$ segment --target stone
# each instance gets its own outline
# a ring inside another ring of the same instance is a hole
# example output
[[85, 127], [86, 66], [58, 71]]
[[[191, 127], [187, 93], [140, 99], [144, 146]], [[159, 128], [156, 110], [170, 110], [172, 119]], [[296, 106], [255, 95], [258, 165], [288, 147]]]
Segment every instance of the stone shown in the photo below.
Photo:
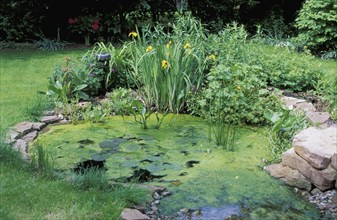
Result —
[[14, 143], [13, 148], [17, 150], [21, 153], [23, 159], [28, 160], [29, 158], [28, 153], [27, 155], [28, 151], [27, 146], [28, 148], [27, 142], [23, 141], [25, 140], [19, 139]]
[[43, 127], [47, 125], [46, 124], [41, 122], [35, 122], [34, 124], [33, 122], [33, 127], [31, 127], [35, 130], [39, 130], [38, 131], [42, 130]]
[[303, 189], [308, 191], [311, 190], [312, 186], [311, 182], [306, 179], [303, 175], [296, 170], [292, 169], [287, 166], [283, 166], [282, 164], [273, 164], [266, 167], [266, 171], [270, 173], [271, 175], [272, 176], [281, 180], [286, 184], [290, 186], [300, 188], [298, 189]]
[[319, 129], [312, 127], [303, 130], [293, 138], [293, 146], [297, 154], [310, 163], [314, 167], [318, 169], [323, 169], [327, 168], [333, 155], [333, 154], [337, 152], [337, 127], [331, 127], [324, 129]]
[[149, 190], [152, 194], [156, 192], [159, 193], [164, 191], [165, 189], [166, 191], [166, 188], [161, 186], [156, 186], [144, 184], [138, 184], [137, 188], [138, 187], [144, 189]]
[[60, 121], [60, 118], [58, 116], [54, 115], [50, 116], [44, 116], [39, 120], [43, 123], [50, 124], [50, 123], [54, 123]]
[[89, 107], [90, 104], [91, 106], [91, 103], [86, 101], [82, 101], [84, 102], [80, 102], [78, 103], [78, 107], [79, 107], [83, 109], [85, 109]]
[[316, 110], [313, 104], [308, 102], [299, 102], [301, 103], [297, 103], [294, 105], [295, 109], [296, 110], [300, 112], [304, 112], [305, 113], [309, 111], [316, 111]]
[[45, 116], [52, 116], [56, 114], [55, 111], [51, 110], [52, 111], [44, 111], [43, 114]]
[[28, 143], [29, 142], [33, 141], [38, 135], [38, 132], [35, 130], [31, 132], [22, 137], [21, 139]]
[[121, 218], [124, 220], [151, 220], [149, 219], [151, 218], [146, 215], [142, 213], [139, 210], [135, 209], [131, 209], [127, 208], [122, 211]]
[[292, 110], [297, 103], [306, 102], [306, 101], [302, 99], [298, 99], [293, 97], [283, 96], [281, 99], [281, 100], [285, 105], [288, 109]]
[[22, 135], [24, 135], [32, 131], [33, 129], [33, 123], [31, 122], [23, 122], [16, 124], [14, 128], [16, 131]]
[[333, 169], [337, 170], [337, 153], [334, 153], [334, 154], [331, 159], [331, 164], [330, 164], [332, 168], [335, 168]]
[[20, 138], [20, 134], [16, 131], [11, 129], [11, 130], [8, 131], [6, 135], [5, 142], [6, 143], [8, 144], [13, 143], [19, 138]]
[[332, 182], [336, 180], [337, 178], [337, 171], [330, 166], [328, 168], [321, 171], [320, 172], [323, 176], [326, 179]]
[[312, 189], [310, 193], [313, 195], [320, 195], [324, 193], [320, 190], [321, 189], [315, 188], [313, 190]]
[[327, 179], [325, 174], [320, 172], [320, 170], [318, 170], [312, 167], [308, 162], [298, 155], [296, 153], [293, 148], [292, 148], [282, 154], [282, 164], [298, 171], [312, 183], [318, 188], [323, 191], [332, 188], [333, 184], [332, 180]]
[[330, 114], [327, 112], [319, 112], [310, 111], [306, 112], [306, 117], [314, 124], [322, 124], [328, 121], [330, 117]]

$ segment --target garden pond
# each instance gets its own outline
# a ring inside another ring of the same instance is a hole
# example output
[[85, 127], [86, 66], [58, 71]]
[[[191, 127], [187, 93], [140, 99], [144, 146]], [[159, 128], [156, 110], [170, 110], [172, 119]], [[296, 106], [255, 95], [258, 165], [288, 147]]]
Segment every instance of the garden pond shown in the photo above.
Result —
[[[141, 182], [166, 187], [173, 194], [162, 199], [159, 206], [160, 213], [165, 216], [170, 216], [176, 219], [186, 219], [186, 216], [176, 216], [179, 209], [201, 214], [192, 216], [191, 219], [223, 219], [232, 216], [247, 219], [320, 219], [320, 214], [315, 207], [307, 202], [292, 189], [284, 185], [271, 177], [263, 170], [264, 160], [268, 158], [267, 128], [243, 127], [237, 129], [234, 151], [227, 151], [213, 141], [209, 141], [208, 134], [209, 127], [203, 119], [188, 115], [167, 115], [160, 130], [153, 128], [145, 130], [130, 117], [113, 116], [104, 123], [87, 123], [55, 125], [50, 126], [32, 143], [30, 152], [34, 153], [37, 145], [41, 146], [53, 159], [57, 170], [77, 171], [94, 165], [105, 169], [107, 174], [113, 181], [122, 182], [133, 181], [137, 179]], [[150, 119], [150, 123], [155, 124], [155, 117]]]

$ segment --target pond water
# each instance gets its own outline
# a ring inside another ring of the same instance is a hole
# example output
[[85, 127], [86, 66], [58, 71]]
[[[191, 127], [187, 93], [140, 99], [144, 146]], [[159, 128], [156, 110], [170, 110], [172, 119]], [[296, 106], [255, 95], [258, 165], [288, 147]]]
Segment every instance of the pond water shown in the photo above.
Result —
[[[120, 116], [114, 116], [103, 124], [86, 123], [49, 126], [45, 133], [40, 135], [31, 146], [31, 153], [38, 144], [43, 147], [54, 159], [56, 169], [74, 171], [93, 166], [104, 168], [108, 176], [115, 181], [124, 182], [138, 180], [149, 184], [166, 186], [173, 194], [162, 199], [159, 206], [161, 214], [176, 219], [223, 219], [227, 218], [240, 219], [320, 219], [320, 215], [314, 206], [308, 203], [291, 189], [271, 177], [263, 171], [264, 160], [268, 158], [268, 142], [265, 128], [238, 127], [234, 151], [227, 151], [208, 139], [208, 126], [202, 119], [187, 115], [173, 116], [169, 115], [165, 118], [163, 126], [159, 130], [152, 128], [145, 130], [128, 116], [124, 122]], [[178, 210], [183, 210], [181, 215], [177, 216]]]

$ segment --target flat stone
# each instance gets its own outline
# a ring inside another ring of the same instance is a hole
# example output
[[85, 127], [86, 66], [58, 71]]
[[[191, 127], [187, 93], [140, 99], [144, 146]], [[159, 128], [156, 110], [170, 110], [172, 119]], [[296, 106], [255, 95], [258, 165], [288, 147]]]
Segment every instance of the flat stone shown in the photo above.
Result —
[[33, 129], [36, 130], [40, 131], [45, 125], [46, 127], [46, 123], [39, 122], [35, 122], [34, 124], [33, 122]]
[[85, 109], [88, 108], [91, 103], [86, 101], [82, 101], [84, 102], [79, 102], [78, 105], [78, 107]]
[[306, 101], [302, 99], [298, 99], [293, 97], [283, 96], [281, 99], [282, 103], [283, 102], [287, 108], [291, 110], [294, 109], [294, 105], [296, 105], [298, 103], [306, 102]]
[[35, 130], [31, 132], [22, 137], [21, 139], [28, 143], [29, 142], [33, 141], [38, 135], [38, 131]]
[[335, 168], [333, 169], [337, 170], [337, 153], [334, 153], [334, 154], [331, 159], [331, 164], [330, 164], [332, 168]]
[[14, 143], [13, 148], [17, 150], [21, 153], [23, 159], [28, 160], [29, 158], [27, 149], [28, 145], [27, 144], [24, 140], [20, 139], [19, 139]]
[[8, 144], [13, 143], [19, 138], [20, 138], [20, 133], [19, 133], [16, 131], [11, 129], [11, 130], [8, 131], [6, 135], [5, 142], [6, 143]]
[[15, 130], [22, 135], [24, 135], [32, 131], [33, 129], [33, 123], [31, 122], [23, 122], [16, 124], [14, 127]]
[[55, 111], [51, 110], [52, 111], [44, 111], [43, 114], [45, 116], [50, 116], [55, 115]]
[[44, 116], [39, 120], [43, 123], [44, 123], [48, 124], [57, 122], [61, 120], [58, 116], [54, 115], [50, 116]]
[[323, 177], [326, 179], [332, 182], [336, 180], [337, 178], [337, 171], [333, 168], [330, 166], [329, 167], [319, 172], [323, 175]]
[[327, 112], [320, 112], [308, 111], [307, 113], [306, 111], [306, 116], [312, 123], [317, 124], [322, 124], [326, 122], [327, 122], [330, 117], [330, 114]]
[[298, 103], [294, 105], [295, 109], [295, 110], [306, 113], [307, 112], [312, 111], [316, 111], [316, 110], [313, 104], [308, 102], [300, 102], [302, 103]]
[[312, 167], [308, 162], [298, 155], [296, 153], [293, 148], [292, 148], [282, 154], [282, 164], [298, 171], [312, 183], [318, 188], [323, 191], [329, 189], [333, 187], [333, 180], [332, 182], [329, 178], [325, 178], [328, 176], [321, 171]]
[[122, 211], [121, 218], [124, 220], [151, 220], [149, 219], [151, 218], [146, 215], [142, 213], [139, 210], [135, 209], [131, 209], [127, 208]]
[[318, 169], [323, 169], [327, 168], [330, 163], [333, 154], [337, 152], [337, 127], [331, 127], [324, 129], [319, 129], [312, 127], [303, 130], [293, 138], [293, 145], [295, 152], [308, 162], [314, 167]]
[[311, 182], [306, 179], [303, 175], [296, 170], [292, 169], [287, 166], [283, 166], [282, 164], [273, 164], [266, 167], [266, 171], [270, 173], [270, 175], [281, 180], [286, 184], [290, 186], [295, 187], [299, 189], [303, 189], [307, 191], [311, 190], [312, 186]]
[[153, 194], [156, 192], [157, 193], [158, 193], [162, 192], [166, 190], [166, 188], [161, 186], [156, 186], [144, 184], [140, 184], [136, 187], [148, 190]]

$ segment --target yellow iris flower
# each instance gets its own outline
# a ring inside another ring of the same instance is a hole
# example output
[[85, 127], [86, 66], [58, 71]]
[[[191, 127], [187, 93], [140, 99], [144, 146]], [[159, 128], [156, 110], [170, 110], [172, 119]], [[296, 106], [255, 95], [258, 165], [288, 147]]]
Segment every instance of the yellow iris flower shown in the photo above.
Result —
[[188, 42], [184, 45], [184, 49], [192, 48], [191, 47], [190, 42], [189, 44]]
[[165, 69], [168, 68], [169, 64], [167, 60], [162, 60], [161, 65], [162, 63], [162, 67]]
[[150, 52], [154, 49], [153, 48], [151, 45], [146, 48], [146, 52]]
[[128, 36], [131, 37], [129, 36], [136, 37], [137, 37], [137, 33], [133, 31], [131, 32], [130, 32]]
[[166, 46], [166, 49], [170, 49], [169, 48], [172, 43], [172, 41], [170, 41], [166, 44], [165, 48]]
[[215, 61], [216, 60], [216, 56], [213, 54], [212, 54], [208, 57], [212, 60]]

